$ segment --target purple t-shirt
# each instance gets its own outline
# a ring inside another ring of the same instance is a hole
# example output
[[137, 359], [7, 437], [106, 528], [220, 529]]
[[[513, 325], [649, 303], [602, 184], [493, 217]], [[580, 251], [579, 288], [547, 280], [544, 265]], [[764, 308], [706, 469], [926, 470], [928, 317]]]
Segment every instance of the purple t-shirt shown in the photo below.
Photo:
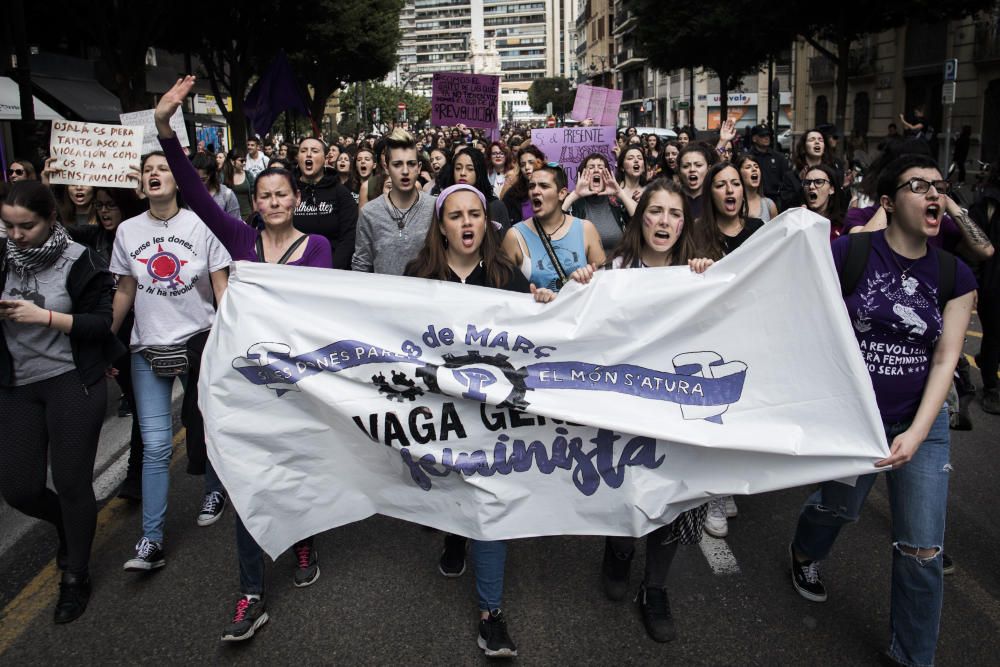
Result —
[[[189, 207], [209, 228], [229, 252], [234, 261], [243, 260], [257, 262], [256, 241], [261, 232], [244, 223], [241, 219], [229, 215], [219, 207], [202, 182], [197, 172], [183, 151], [176, 137], [166, 139], [159, 137], [160, 142], [174, 178]], [[303, 254], [299, 259], [287, 263], [289, 265], [331, 268], [333, 264], [331, 247], [328, 238], [309, 233]]]
[[[935, 236], [928, 239], [930, 245], [953, 252], [962, 239], [962, 234], [957, 224], [948, 214], [943, 214], [939, 233]], [[873, 205], [866, 207], [849, 209], [844, 217], [842, 234], [846, 236], [851, 228], [862, 227], [870, 221], [877, 211], [878, 205]]]
[[[884, 229], [872, 234], [872, 246], [867, 266], [853, 293], [844, 299], [857, 340], [872, 380], [882, 419], [888, 423], [912, 419], [918, 408], [926, 382], [935, 347], [942, 332], [942, 317], [937, 304], [938, 266], [937, 249], [933, 248], [923, 257], [914, 261], [892, 252], [884, 237]], [[976, 290], [976, 280], [967, 265], [958, 259], [952, 299]], [[848, 253], [849, 237], [844, 235], [833, 242], [832, 249], [838, 273], [842, 271]]]

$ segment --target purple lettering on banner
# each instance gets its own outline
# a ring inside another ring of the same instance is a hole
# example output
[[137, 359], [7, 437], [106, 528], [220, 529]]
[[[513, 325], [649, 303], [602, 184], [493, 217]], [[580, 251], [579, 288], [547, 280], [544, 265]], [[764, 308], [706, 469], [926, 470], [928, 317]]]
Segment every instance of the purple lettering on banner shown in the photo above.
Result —
[[531, 142], [543, 151], [548, 161], [558, 162], [565, 171], [569, 180], [569, 190], [574, 189], [578, 168], [587, 156], [597, 152], [607, 158], [614, 176], [617, 159], [613, 151], [616, 137], [616, 126], [574, 127], [535, 129], [531, 130]]
[[497, 128], [499, 123], [499, 76], [439, 72], [433, 74], [431, 112], [431, 124], [438, 126], [451, 126], [463, 124], [469, 127], [492, 129]]

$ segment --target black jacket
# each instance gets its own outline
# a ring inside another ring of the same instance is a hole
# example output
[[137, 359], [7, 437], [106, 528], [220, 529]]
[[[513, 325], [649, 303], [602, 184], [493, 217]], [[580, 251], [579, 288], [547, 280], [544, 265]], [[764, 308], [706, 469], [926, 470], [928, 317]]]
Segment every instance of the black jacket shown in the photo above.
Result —
[[318, 183], [308, 183], [298, 178], [301, 201], [294, 214], [293, 223], [295, 228], [304, 233], [321, 235], [329, 240], [333, 253], [333, 268], [350, 270], [352, 257], [355, 247], [355, 239], [358, 216], [358, 206], [349, 190], [342, 184], [334, 171], [327, 167]]
[[762, 182], [762, 193], [773, 200], [780, 211], [787, 209], [798, 197], [801, 186], [797, 177], [785, 156], [772, 148], [762, 152], [755, 146], [751, 150], [751, 154], [757, 161], [761, 170]]
[[[66, 288], [72, 303], [73, 326], [69, 334], [74, 363], [84, 386], [90, 386], [104, 377], [105, 370], [119, 357], [127, 352], [126, 348], [111, 331], [112, 316], [112, 298], [114, 282], [105, 262], [88, 247], [71, 268], [67, 280]], [[7, 345], [6, 336], [0, 333], [0, 386], [13, 386], [13, 360]], [[7, 239], [0, 239], [0, 265], [6, 256]], [[0, 294], [4, 289], [7, 276], [7, 271], [0, 271]]]

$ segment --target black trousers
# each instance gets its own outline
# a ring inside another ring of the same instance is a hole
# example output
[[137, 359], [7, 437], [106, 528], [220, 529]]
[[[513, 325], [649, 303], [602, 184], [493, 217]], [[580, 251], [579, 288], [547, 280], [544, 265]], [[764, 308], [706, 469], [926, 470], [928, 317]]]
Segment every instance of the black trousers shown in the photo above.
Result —
[[[92, 484], [96, 453], [107, 402], [106, 380], [102, 379], [89, 387], [84, 387], [75, 369], [57, 377], [23, 386], [0, 388], [0, 425], [3, 435], [0, 439], [0, 493], [10, 506], [30, 516], [52, 523], [58, 531], [61, 545], [67, 551], [67, 571], [81, 576], [87, 573], [91, 547], [96, 529], [97, 506]], [[47, 488], [47, 463], [51, 468], [56, 493]]]

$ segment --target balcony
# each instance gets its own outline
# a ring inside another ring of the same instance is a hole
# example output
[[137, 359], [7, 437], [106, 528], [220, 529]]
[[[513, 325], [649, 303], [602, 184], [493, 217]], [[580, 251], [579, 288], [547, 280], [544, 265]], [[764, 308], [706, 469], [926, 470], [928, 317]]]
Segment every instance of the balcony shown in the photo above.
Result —
[[614, 28], [611, 35], [616, 36], [625, 34], [629, 32], [635, 27], [636, 23], [635, 17], [633, 13], [626, 9], [619, 9], [614, 16], [615, 21]]
[[619, 51], [616, 55], [616, 64], [615, 69], [620, 71], [634, 68], [642, 66], [646, 59], [636, 54], [636, 49], [630, 47]]
[[987, 62], [1000, 60], [1000, 24], [996, 20], [989, 22], [977, 23], [975, 29], [974, 52], [974, 59], [978, 62]]
[[[852, 48], [849, 53], [848, 66], [848, 77], [855, 78], [871, 76], [876, 75], [877, 45], [867, 45], [860, 47]], [[833, 63], [824, 56], [817, 56], [809, 58], [809, 83], [822, 83], [836, 81], [836, 69]]]

